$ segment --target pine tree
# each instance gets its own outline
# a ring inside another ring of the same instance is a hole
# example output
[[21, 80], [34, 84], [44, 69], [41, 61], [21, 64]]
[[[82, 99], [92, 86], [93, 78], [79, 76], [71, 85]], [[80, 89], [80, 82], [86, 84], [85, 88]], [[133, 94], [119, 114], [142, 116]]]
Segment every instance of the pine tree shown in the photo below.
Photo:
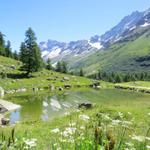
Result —
[[57, 72], [61, 72], [62, 70], [61, 63], [62, 62], [58, 61], [56, 66], [56, 70]]
[[62, 69], [61, 72], [63, 73], [67, 73], [67, 66], [66, 62], [62, 61], [61, 64]]
[[13, 58], [16, 60], [19, 60], [19, 56], [16, 50], [15, 51], [13, 54]]
[[115, 82], [118, 83], [122, 82], [122, 80], [121, 75], [117, 74], [116, 74], [115, 78]]
[[0, 31], [0, 55], [6, 56], [5, 55], [5, 43], [4, 36]]
[[23, 42], [22, 42], [20, 47], [20, 51], [19, 55], [20, 61], [22, 61], [24, 64], [28, 62], [28, 58], [27, 60], [29, 53], [29, 52], [27, 48], [26, 47], [25, 43]]
[[46, 69], [51, 70], [52, 70], [51, 60], [48, 58], [47, 62]]
[[82, 67], [80, 70], [80, 76], [84, 76], [84, 73]]
[[7, 41], [7, 44], [5, 48], [5, 56], [8, 57], [12, 57], [11, 45], [10, 41]]
[[29, 28], [26, 32], [25, 34], [26, 38], [25, 37], [25, 42], [21, 44], [20, 53], [20, 59], [23, 63], [23, 70], [27, 72], [27, 76], [30, 73], [38, 71], [42, 68], [43, 62], [42, 63], [41, 53], [37, 43], [36, 44], [36, 39], [35, 34], [31, 28]]

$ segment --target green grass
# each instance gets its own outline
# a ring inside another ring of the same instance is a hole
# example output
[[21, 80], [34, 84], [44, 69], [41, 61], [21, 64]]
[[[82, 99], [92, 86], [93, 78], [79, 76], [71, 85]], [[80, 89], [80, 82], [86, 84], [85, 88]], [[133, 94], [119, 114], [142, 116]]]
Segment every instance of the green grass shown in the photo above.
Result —
[[[52, 84], [56, 87], [63, 86], [66, 84], [68, 84], [72, 86], [80, 85], [81, 86], [85, 86], [90, 85], [93, 81], [89, 79], [83, 77], [79, 77], [71, 75], [64, 74], [52, 71], [49, 71], [44, 69], [41, 71], [36, 73], [32, 73], [32, 76], [34, 77], [29, 78], [25, 78], [21, 77], [22, 72], [19, 69], [21, 65], [21, 62], [8, 58], [0, 56], [0, 67], [3, 68], [2, 71], [8, 74], [8, 78], [2, 79], [0, 79], [0, 86], [4, 88], [6, 90], [10, 90], [22, 88], [31, 89], [34, 87], [42, 88], [49, 87], [50, 84]], [[64, 77], [68, 77], [70, 81], [66, 81], [62, 82], [62, 81]], [[16, 68], [17, 69], [12, 69], [11, 67], [13, 64]], [[52, 79], [51, 81], [46, 80], [49, 78], [53, 78]]]
[[145, 87], [150, 88], [150, 82], [146, 81], [134, 81], [136, 82], [131, 82], [121, 83], [122, 85], [131, 86]]
[[[146, 146], [150, 146], [150, 142], [148, 139], [150, 138], [149, 127], [150, 99], [150, 95], [141, 93], [132, 92], [124, 90], [119, 90], [113, 89], [113, 84], [101, 82], [102, 89], [98, 90], [94, 90], [87, 88], [73, 88], [68, 92], [69, 94], [68, 98], [71, 100], [77, 96], [83, 100], [87, 100], [95, 104], [93, 108], [87, 110], [83, 109], [79, 111], [78, 109], [69, 109], [65, 111], [69, 113], [67, 116], [58, 117], [52, 120], [45, 122], [38, 119], [22, 121], [13, 126], [0, 127], [0, 149], [4, 150], [8, 149], [24, 149], [28, 146], [29, 149], [36, 150], [47, 150], [49, 149], [56, 150], [60, 149], [65, 150], [71, 150], [75, 149], [80, 150], [91, 150], [98, 149], [121, 150], [134, 148], [138, 150], [147, 150]], [[7, 95], [4, 98], [11, 101], [23, 103], [25, 101], [32, 101], [33, 99], [37, 102], [33, 108], [31, 104], [29, 109], [38, 113], [35, 108], [39, 101], [37, 101], [50, 91], [31, 92], [32, 87], [38, 87], [42, 88], [46, 87], [50, 84], [57, 86], [63, 86], [64, 84], [79, 85], [90, 85], [93, 81], [86, 78], [63, 74], [51, 71], [44, 70], [37, 73], [32, 73], [33, 77], [29, 78], [11, 79], [13, 78], [0, 79], [0, 84], [5, 90], [9, 90], [21, 88], [26, 88], [30, 90], [23, 93], [18, 93]], [[22, 74], [19, 70], [20, 64], [19, 62], [4, 57], [0, 57], [0, 64], [7, 73], [14, 74]], [[139, 81], [134, 83], [139, 86], [149, 87], [150, 83]], [[27, 145], [27, 140], [36, 145], [34, 148]], [[50, 95], [60, 94], [60, 96], [63, 92], [53, 91]], [[69, 77], [69, 81], [62, 82], [62, 77]], [[48, 81], [49, 76], [51, 78], [56, 78], [56, 80]], [[10, 69], [12, 64], [16, 66], [16, 69]], [[58, 128], [59, 129], [58, 133], [51, 132]], [[133, 81], [129, 83], [122, 83], [128, 85], [132, 85]], [[80, 116], [84, 115], [89, 119], [84, 119]], [[15, 135], [13, 135], [12, 129], [15, 128]], [[114, 125], [113, 122], [119, 121], [120, 122]], [[132, 144], [132, 146], [126, 145], [128, 143]], [[139, 139], [134, 139], [137, 135]], [[33, 141], [34, 137], [37, 141]]]

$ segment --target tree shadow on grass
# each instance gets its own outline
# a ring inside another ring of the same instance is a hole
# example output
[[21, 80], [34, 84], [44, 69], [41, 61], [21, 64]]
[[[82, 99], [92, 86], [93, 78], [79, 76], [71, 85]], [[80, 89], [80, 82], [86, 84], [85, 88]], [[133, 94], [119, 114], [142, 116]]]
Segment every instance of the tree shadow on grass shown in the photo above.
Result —
[[29, 78], [33, 78], [34, 76], [30, 74], [29, 76], [27, 73], [7, 73], [7, 78], [16, 79], [20, 79]]

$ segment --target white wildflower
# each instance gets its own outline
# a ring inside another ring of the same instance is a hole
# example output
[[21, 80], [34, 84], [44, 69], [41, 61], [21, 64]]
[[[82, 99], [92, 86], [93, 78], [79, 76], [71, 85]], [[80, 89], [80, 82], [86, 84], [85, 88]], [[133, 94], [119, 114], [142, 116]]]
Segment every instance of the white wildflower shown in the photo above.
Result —
[[83, 121], [87, 121], [91, 118], [89, 116], [82, 114], [84, 115], [79, 115], [79, 118], [83, 120]]
[[132, 115], [132, 113], [130, 112], [128, 112], [128, 115]]
[[111, 120], [111, 117], [110, 119], [109, 114], [102, 114], [102, 119], [106, 121], [107, 121]]
[[28, 139], [24, 141], [27, 146], [31, 147], [35, 147], [37, 144], [36, 145], [37, 139]]
[[51, 133], [58, 133], [60, 130], [58, 128], [54, 128], [56, 129], [51, 130]]
[[83, 130], [85, 129], [85, 126], [81, 126], [80, 129]]
[[134, 135], [133, 137], [132, 135], [132, 140], [135, 140], [139, 142], [143, 142], [145, 139], [145, 137], [143, 136], [138, 136]]
[[134, 145], [134, 144], [130, 142], [128, 142], [124, 144], [128, 145], [126, 146], [133, 147]]
[[74, 138], [73, 137], [69, 137], [68, 142], [73, 143], [74, 143]]
[[69, 116], [71, 114], [69, 112], [65, 112], [64, 114], [65, 116]]
[[150, 141], [150, 137], [146, 137], [145, 139], [149, 141]]
[[67, 127], [69, 128], [66, 128], [64, 132], [62, 134], [63, 136], [68, 137], [70, 135], [74, 134], [76, 130], [76, 128], [71, 127]]
[[112, 125], [118, 125], [122, 122], [121, 121], [117, 119], [118, 120], [112, 120]]
[[75, 126], [76, 125], [75, 121], [74, 123], [69, 123], [69, 126]]
[[148, 116], [150, 116], [150, 112], [149, 111]]
[[147, 145], [146, 148], [149, 149], [150, 149], [150, 145]]
[[132, 122], [130, 121], [122, 121], [122, 124], [127, 125], [132, 125]]
[[76, 109], [75, 112], [80, 112], [80, 110], [78, 109]]
[[123, 118], [123, 113], [122, 112], [118, 112], [119, 117], [122, 118]]

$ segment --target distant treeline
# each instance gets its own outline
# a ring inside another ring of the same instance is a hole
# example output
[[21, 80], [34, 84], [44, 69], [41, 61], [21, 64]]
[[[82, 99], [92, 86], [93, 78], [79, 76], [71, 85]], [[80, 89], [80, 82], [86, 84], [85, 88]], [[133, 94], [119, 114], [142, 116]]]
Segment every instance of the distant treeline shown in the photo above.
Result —
[[129, 73], [123, 73], [107, 72], [103, 72], [99, 71], [98, 73], [91, 75], [89, 77], [94, 79], [103, 80], [108, 82], [117, 83], [125, 82], [136, 81], [140, 80], [143, 81], [150, 81], [150, 72], [145, 72]]
[[12, 52], [11, 43], [8, 39], [7, 43], [4, 38], [6, 36], [4, 34], [0, 32], [0, 55], [3, 56], [13, 58], [17, 60], [19, 59], [18, 56], [17, 51]]

